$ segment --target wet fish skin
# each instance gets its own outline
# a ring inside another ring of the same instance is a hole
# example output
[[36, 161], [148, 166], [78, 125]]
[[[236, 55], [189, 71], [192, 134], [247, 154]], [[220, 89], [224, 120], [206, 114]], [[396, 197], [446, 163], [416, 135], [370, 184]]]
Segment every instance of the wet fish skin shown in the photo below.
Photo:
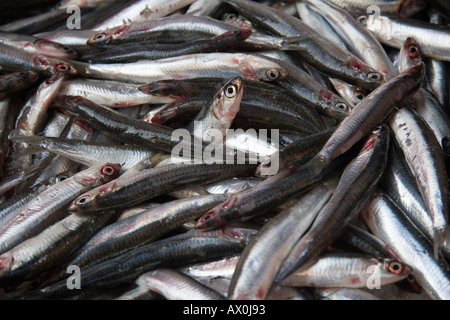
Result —
[[327, 203], [318, 214], [318, 216], [309, 230], [295, 245], [290, 252], [288, 257], [284, 261], [275, 279], [276, 282], [280, 282], [295, 270], [304, 265], [316, 257], [328, 247], [333, 241], [337, 239], [344, 229], [357, 214], [376, 187], [386, 166], [387, 161], [390, 131], [388, 125], [383, 125], [376, 128], [366, 140], [357, 157], [352, 160], [345, 168], [335, 192]]
[[[411, 99], [413, 100], [413, 104], [412, 108], [419, 114], [431, 129], [439, 143], [442, 144], [442, 139], [450, 133], [450, 117], [431, 89], [428, 81], [424, 81], [421, 86]], [[400, 50], [399, 55], [399, 63], [398, 67], [400, 72], [409, 67], [422, 61], [423, 59], [420, 48], [416, 42], [412, 38], [408, 38]]]
[[388, 81], [373, 91], [357, 105], [353, 112], [340, 123], [332, 135], [322, 149], [313, 160], [322, 163], [327, 163], [332, 159], [346, 151], [358, 141], [368, 134], [373, 128], [382, 123], [394, 112], [394, 108], [401, 104], [405, 99], [409, 97], [417, 91], [424, 76], [425, 72], [425, 65], [421, 63], [406, 70], [401, 74]]
[[250, 20], [256, 25], [262, 26], [271, 33], [281, 36], [297, 36], [301, 35], [303, 39], [297, 43], [292, 45], [291, 50], [298, 52], [301, 57], [321, 71], [331, 76], [334, 76], [355, 85], [370, 89], [374, 89], [385, 81], [382, 75], [355, 56], [348, 51], [329, 41], [319, 33], [309, 27], [300, 20], [294, 17], [258, 3], [246, 0], [223, 0], [227, 3], [231, 5]]
[[5, 252], [11, 249], [25, 240], [41, 232], [50, 224], [64, 217], [67, 213], [65, 209], [70, 202], [74, 197], [87, 190], [115, 178], [119, 174], [120, 164], [107, 164], [105, 165], [92, 167], [82, 171], [77, 174], [46, 189], [35, 198], [28, 202], [18, 210], [17, 214], [8, 221], [3, 227], [0, 234], [1, 242], [0, 252]]
[[111, 162], [116, 161], [122, 165], [122, 170], [125, 171], [129, 169], [145, 158], [155, 154], [156, 152], [150, 150], [139, 146], [129, 145], [128, 146], [122, 145], [112, 146], [79, 139], [70, 139], [34, 136], [34, 137], [18, 137], [12, 138], [12, 141], [18, 141], [32, 145], [30, 152], [26, 150], [29, 148], [23, 150], [25, 154], [41, 152], [45, 150], [64, 157], [84, 165], [89, 166], [97, 165], [106, 162]]
[[145, 59], [150, 60], [154, 60], [190, 54], [211, 52], [229, 50], [237, 47], [251, 35], [251, 28], [240, 28], [240, 30], [232, 30], [211, 38], [199, 39], [195, 39], [190, 43], [160, 44], [150, 43], [146, 45], [131, 43], [107, 48], [106, 51], [82, 56], [82, 60], [92, 63], [125, 63], [134, 62]]
[[[149, 291], [153, 291], [157, 292], [169, 300], [222, 300], [226, 298], [219, 293], [209, 288], [192, 278], [176, 270], [161, 268], [141, 275], [136, 281], [138, 285], [138, 290], [142, 292]], [[128, 293], [116, 299], [119, 300], [125, 300]]]
[[437, 257], [439, 246], [443, 243], [448, 222], [449, 209], [448, 206], [448, 188], [447, 173], [442, 148], [430, 128], [415, 111], [408, 108], [401, 108], [389, 119], [389, 124], [393, 132], [393, 136], [398, 143], [402, 151], [408, 165], [415, 178], [417, 185], [433, 222], [433, 239], [436, 257]]
[[122, 142], [134, 144], [138, 143], [145, 147], [164, 152], [171, 152], [178, 142], [172, 140], [172, 133], [174, 129], [167, 127], [148, 123], [138, 120], [129, 118], [118, 112], [97, 104], [85, 98], [78, 96], [63, 96], [60, 104], [63, 108], [83, 119], [92, 125], [96, 129], [104, 133], [122, 141]]
[[[92, 287], [110, 287], [120, 283], [124, 283], [131, 282], [141, 275], [151, 270], [163, 267], [180, 267], [184, 265], [227, 256], [239, 253], [248, 242], [251, 237], [255, 234], [255, 230], [231, 227], [209, 232], [203, 232], [193, 231], [177, 235], [146, 245], [115, 258], [83, 270], [81, 280], [85, 288]], [[67, 289], [66, 280], [62, 280], [46, 287], [35, 293], [37, 296], [49, 298], [54, 297], [60, 297], [71, 293]]]
[[450, 27], [439, 26], [426, 22], [409, 19], [399, 19], [382, 15], [378, 17], [372, 15], [367, 19], [363, 20], [367, 28], [376, 36], [379, 41], [389, 46], [400, 49], [407, 38], [413, 38], [419, 45], [424, 56], [445, 61], [449, 61]]
[[[355, 251], [375, 257], [380, 258], [387, 258], [391, 256], [389, 249], [383, 241], [367, 231], [354, 225], [350, 224], [342, 234], [337, 240], [333, 242], [332, 246], [343, 251]], [[383, 175], [385, 176], [385, 172]]]
[[169, 103], [174, 101], [175, 99], [168, 97], [158, 97], [144, 94], [139, 91], [137, 85], [114, 81], [110, 81], [90, 79], [72, 79], [64, 81], [61, 88], [58, 93], [58, 97], [69, 96], [81, 96], [93, 102], [107, 107], [116, 108], [135, 106], [149, 103], [150, 104]]
[[113, 258], [123, 253], [156, 240], [160, 238], [183, 225], [184, 223], [198, 218], [202, 212], [227, 199], [227, 195], [206, 195], [164, 203], [138, 213], [132, 216], [106, 226], [95, 235], [82, 247], [77, 255], [70, 264], [78, 266], [83, 269], [106, 260]]
[[400, 281], [408, 276], [411, 272], [411, 268], [405, 264], [391, 258], [376, 258], [363, 254], [359, 254], [340, 252], [329, 252], [321, 255], [310, 266], [301, 267], [283, 280], [280, 284], [285, 286], [312, 287], [329, 287], [367, 288], [372, 275], [371, 268], [376, 268], [380, 276], [378, 284], [382, 286]]
[[32, 54], [41, 54], [50, 57], [74, 60], [78, 58], [78, 54], [71, 48], [55, 42], [44, 39], [36, 38], [38, 37], [24, 35], [15, 33], [0, 31], [0, 43], [7, 44], [26, 51]]
[[368, 209], [364, 210], [362, 214], [371, 232], [387, 243], [387, 244], [402, 262], [406, 263], [413, 269], [412, 274], [418, 282], [431, 298], [438, 299], [448, 300], [450, 291], [450, 279], [447, 271], [448, 265], [439, 263], [434, 259], [433, 248], [433, 244], [427, 239], [393, 203], [384, 193], [379, 193], [374, 196]]
[[247, 164], [196, 164], [174, 163], [167, 165], [149, 169], [127, 176], [123, 176], [104, 185], [80, 196], [70, 205], [68, 210], [73, 212], [86, 213], [104, 210], [111, 207], [115, 209], [124, 208], [145, 201], [157, 196], [174, 191], [193, 184], [211, 182], [226, 178], [253, 175], [257, 165]]
[[232, 277], [227, 297], [233, 300], [263, 300], [270, 294], [274, 279], [280, 267], [282, 262], [287, 256], [290, 250], [311, 225], [320, 210], [325, 204], [331, 196], [337, 185], [337, 178], [330, 179], [314, 188], [310, 191], [301, 197], [291, 206], [279, 214], [264, 225], [246, 247], [241, 254]]
[[348, 48], [357, 56], [370, 66], [382, 73], [385, 79], [388, 80], [396, 75], [396, 71], [385, 50], [372, 33], [363, 26], [351, 15], [346, 11], [326, 1], [308, 0], [307, 3], [315, 10], [322, 15], [332, 26], [345, 42]]
[[18, 244], [10, 250], [0, 255], [0, 286], [15, 285], [38, 276], [43, 272], [51, 268], [55, 267], [91, 237], [93, 234], [110, 220], [114, 212], [102, 212], [92, 216], [83, 216], [72, 214], [50, 226], [35, 236]]
[[[228, 129], [230, 128], [233, 121], [239, 111], [245, 88], [242, 77], [236, 77], [225, 83], [213, 97], [210, 103], [206, 105], [192, 121], [187, 128], [193, 135], [195, 137], [211, 143], [213, 140], [208, 130], [219, 130], [224, 138], [225, 137]], [[201, 124], [202, 132], [198, 132], [194, 129], [196, 124]]]
[[288, 73], [288, 71], [276, 63], [256, 54], [237, 52], [213, 52], [209, 53], [186, 54], [185, 55], [148, 61], [144, 60], [127, 63], [94, 63], [72, 62], [79, 73], [90, 78], [128, 82], [144, 84], [153, 81], [169, 79], [186, 79], [202, 77], [214, 77], [231, 78], [240, 76], [247, 80], [272, 81], [286, 77]]
[[26, 71], [24, 72], [17, 72], [5, 75], [0, 76], [0, 96], [9, 95], [12, 93], [20, 92], [28, 88], [34, 84], [38, 79], [38, 73], [30, 71]]
[[128, 4], [122, 9], [108, 18], [95, 24], [91, 29], [97, 31], [124, 25], [124, 21], [127, 23], [163, 17], [175, 11], [191, 4], [195, 1], [193, 0], [177, 0], [173, 1], [151, 0], [137, 0]]

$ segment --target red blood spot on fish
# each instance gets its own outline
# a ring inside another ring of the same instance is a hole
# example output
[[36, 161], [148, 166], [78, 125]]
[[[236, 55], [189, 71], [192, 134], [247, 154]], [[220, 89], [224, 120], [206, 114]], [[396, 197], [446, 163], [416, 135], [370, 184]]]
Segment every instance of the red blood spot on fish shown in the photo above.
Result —
[[390, 257], [394, 258], [396, 260], [400, 260], [400, 258], [394, 251], [393, 252], [391, 248], [387, 248], [389, 249], [387, 250]]
[[111, 190], [112, 189], [114, 184], [107, 183], [109, 184], [102, 185], [99, 189], [99, 193], [104, 193]]
[[360, 282], [360, 281], [359, 277], [352, 277], [350, 280], [351, 284], [356, 284]]
[[164, 122], [162, 120], [160, 115], [154, 115], [154, 116], [146, 121], [146, 122], [160, 125], [163, 125]]
[[240, 62], [240, 60], [234, 57], [231, 59], [231, 61], [233, 64], [237, 64], [237, 66]]
[[261, 287], [257, 290], [256, 297], [259, 299], [263, 299], [265, 296], [266, 291], [265, 290], [263, 287]]
[[321, 89], [319, 92], [323, 98], [327, 100], [331, 100], [332, 96], [331, 92], [330, 92], [326, 90]]
[[364, 146], [361, 151], [364, 151], [373, 149], [375, 144], [375, 140], [374, 139], [370, 139]]
[[14, 260], [13, 256], [8, 256], [10, 257], [0, 257], [0, 270], [6, 268], [12, 264]]
[[91, 133], [94, 132], [94, 128], [88, 123], [85, 120], [78, 118], [73, 122], [77, 125], [86, 131]]
[[117, 29], [114, 33], [114, 35], [119, 35], [121, 34], [129, 28], [129, 26], [127, 25], [123, 25], [123, 26]]
[[96, 178], [94, 177], [87, 177], [83, 178], [83, 181], [86, 182], [91, 182], [96, 180]]
[[252, 33], [252, 30], [250, 26], [244, 23], [242, 24], [241, 24], [240, 28], [242, 39], [242, 41], [246, 40]]
[[173, 77], [175, 79], [185, 79], [187, 78], [186, 74], [174, 74]]
[[361, 70], [362, 66], [361, 62], [355, 59], [352, 59], [350, 63], [351, 66], [358, 69], [359, 70]]
[[229, 207], [233, 205], [236, 201], [236, 198], [234, 197], [226, 201], [221, 205], [224, 209]]
[[45, 57], [39, 56], [37, 59], [37, 63], [44, 66], [48, 66], [49, 64], [48, 65], [48, 61]]

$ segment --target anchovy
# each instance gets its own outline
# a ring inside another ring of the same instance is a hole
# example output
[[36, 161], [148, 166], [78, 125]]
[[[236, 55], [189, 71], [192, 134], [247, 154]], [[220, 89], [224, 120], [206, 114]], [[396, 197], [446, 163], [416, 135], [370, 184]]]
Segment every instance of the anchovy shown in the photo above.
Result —
[[387, 243], [401, 261], [409, 265], [412, 269], [412, 274], [418, 282], [431, 298], [438, 299], [448, 300], [450, 293], [450, 279], [447, 270], [448, 266], [443, 265], [434, 259], [433, 244], [416, 228], [398, 207], [385, 195], [381, 193], [376, 195], [371, 202], [369, 208], [363, 211], [363, 216], [372, 233]]
[[377, 185], [386, 166], [389, 142], [389, 127], [385, 125], [376, 128], [366, 140], [357, 157], [352, 160], [345, 168], [343, 173], [340, 178], [338, 186], [330, 199], [318, 214], [316, 219], [311, 227], [294, 246], [280, 268], [275, 279], [276, 282], [280, 282], [295, 270], [304, 265], [316, 257], [342, 233], [344, 229], [367, 201], [369, 197]]
[[389, 258], [382, 259], [372, 257], [362, 254], [351, 254], [340, 252], [329, 252], [322, 255], [307, 267], [301, 267], [283, 280], [280, 284], [285, 286], [312, 287], [338, 287], [359, 288], [372, 287], [374, 284], [370, 282], [373, 274], [376, 272], [378, 277], [376, 285], [381, 287], [405, 279], [411, 271], [410, 267], [399, 261]]
[[247, 300], [260, 299], [265, 299], [270, 292], [275, 277], [280, 267], [282, 262], [287, 256], [294, 245], [311, 225], [320, 210], [325, 204], [331, 196], [337, 185], [337, 179], [333, 180], [329, 180], [313, 189], [300, 198], [296, 203], [278, 215], [263, 226], [242, 253], [231, 281], [228, 296], [229, 299], [243, 299]]
[[65, 209], [70, 202], [80, 194], [90, 189], [117, 177], [121, 166], [117, 164], [108, 164], [106, 165], [92, 167], [78, 173], [70, 178], [53, 185], [41, 193], [35, 198], [28, 202], [17, 211], [16, 215], [5, 224], [0, 231], [0, 240], [1, 238], [0, 252], [5, 252], [17, 245], [21, 242], [37, 234], [42, 231], [48, 226], [66, 216], [67, 212]]
[[435, 255], [437, 256], [439, 246], [443, 243], [448, 222], [448, 186], [446, 166], [441, 146], [431, 130], [417, 113], [406, 107], [402, 108], [393, 115], [389, 122], [394, 138], [397, 141], [409, 167], [414, 176], [418, 187], [433, 222], [433, 238], [435, 250]]
[[79, 253], [70, 264], [85, 268], [114, 257], [138, 247], [152, 242], [178, 228], [186, 222], [197, 219], [204, 210], [208, 210], [219, 203], [227, 199], [227, 195], [206, 195], [185, 199], [177, 200], [152, 207], [127, 218], [111, 224], [101, 230], [87, 243], [81, 248]]
[[[82, 271], [81, 276], [81, 281], [86, 289], [91, 286], [100, 287], [110, 287], [122, 283], [128, 283], [133, 281], [143, 274], [150, 271], [163, 267], [180, 267], [184, 265], [216, 258], [234, 255], [240, 252], [254, 234], [255, 231], [251, 229], [235, 228], [230, 227], [219, 230], [204, 232], [193, 231], [169, 237], [136, 249], [112, 259], [93, 266]], [[61, 280], [40, 290], [35, 294], [44, 297], [53, 297], [70, 294], [66, 285], [66, 280]]]
[[131, 295], [141, 295], [148, 291], [153, 291], [158, 293], [167, 299], [172, 300], [221, 300], [226, 298], [219, 293], [209, 288], [192, 278], [178, 271], [170, 269], [158, 269], [141, 275], [136, 281], [138, 288], [119, 297], [115, 300], [128, 300]]

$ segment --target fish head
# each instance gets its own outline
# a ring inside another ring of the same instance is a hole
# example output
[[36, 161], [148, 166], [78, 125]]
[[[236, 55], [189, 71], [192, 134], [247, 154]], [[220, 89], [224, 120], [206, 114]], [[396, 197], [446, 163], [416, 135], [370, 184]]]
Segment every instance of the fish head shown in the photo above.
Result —
[[103, 45], [107, 44], [116, 39], [121, 37], [130, 27], [130, 26], [125, 24], [125, 25], [120, 26], [108, 29], [98, 33], [88, 39], [87, 44], [90, 45], [96, 46]]
[[227, 219], [226, 220], [227, 211], [233, 210], [233, 205], [236, 201], [236, 197], [234, 196], [222, 203], [213, 208], [207, 212], [199, 218], [195, 225], [195, 229], [208, 230], [217, 229], [222, 227], [226, 225]]
[[55, 74], [62, 73], [68, 75], [77, 75], [78, 71], [74, 64], [67, 60], [68, 61], [61, 59], [48, 57], [43, 55], [35, 55], [33, 58], [33, 64], [36, 68], [45, 73], [54, 75]]
[[220, 90], [217, 94], [215, 103], [212, 111], [214, 116], [219, 120], [222, 125], [221, 129], [225, 130], [229, 128], [236, 115], [240, 109], [240, 104], [242, 99], [243, 93], [243, 79], [240, 77], [236, 77], [226, 83]]
[[355, 56], [354, 56], [349, 59], [348, 65], [354, 70], [354, 75], [359, 77], [361, 81], [359, 85], [360, 86], [367, 89], [374, 89], [386, 81], [384, 74], [376, 70], [363, 62]]
[[384, 279], [384, 284], [389, 283], [396, 282], [406, 278], [412, 271], [412, 268], [398, 260], [392, 259], [384, 259], [380, 264], [380, 274], [382, 279]]
[[67, 59], [78, 59], [78, 53], [73, 49], [69, 47], [59, 43], [44, 39], [35, 39], [31, 44], [38, 52], [43, 54], [49, 57]]
[[121, 167], [121, 165], [117, 163], [107, 163], [101, 167], [99, 172], [101, 176], [101, 180], [105, 182], [108, 182], [118, 177], [120, 173]]
[[341, 97], [326, 89], [320, 89], [317, 94], [318, 94], [318, 99], [327, 111], [329, 109], [332, 116], [338, 119], [342, 119], [346, 117], [350, 114], [353, 109], [353, 106], [342, 98]]
[[96, 204], [97, 198], [99, 194], [95, 192], [91, 192], [96, 189], [94, 189], [81, 195], [74, 200], [69, 206], [67, 210], [72, 213], [76, 213], [81, 214], [92, 211], [92, 209], [94, 209]]
[[284, 78], [288, 75], [288, 71], [283, 67], [279, 64], [264, 57], [255, 55], [246, 55], [244, 58], [238, 61], [240, 70], [243, 78], [248, 80], [273, 81]]
[[418, 45], [411, 37], [408, 37], [400, 50], [399, 57], [399, 70], [404, 70], [408, 68], [421, 62], [422, 60], [422, 55]]

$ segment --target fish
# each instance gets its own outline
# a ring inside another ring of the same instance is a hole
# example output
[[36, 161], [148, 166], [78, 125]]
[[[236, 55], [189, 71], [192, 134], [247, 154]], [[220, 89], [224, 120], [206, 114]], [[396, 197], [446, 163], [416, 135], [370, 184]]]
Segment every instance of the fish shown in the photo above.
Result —
[[427, 57], [445, 61], [449, 61], [449, 53], [448, 51], [450, 39], [450, 28], [445, 26], [437, 26], [428, 22], [419, 21], [415, 19], [400, 19], [383, 15], [378, 16], [372, 15], [367, 18], [359, 19], [367, 29], [374, 34], [381, 43], [395, 48], [400, 49], [407, 38], [413, 38], [419, 45], [424, 56]]
[[68, 204], [78, 195], [89, 189], [113, 179], [118, 175], [120, 168], [120, 164], [105, 164], [107, 165], [95, 166], [82, 171], [77, 174], [46, 189], [36, 197], [19, 208], [14, 216], [4, 225], [0, 231], [1, 244], [0, 251], [3, 253], [13, 248], [21, 242], [37, 234], [53, 223], [63, 218], [67, 215], [66, 209]]
[[311, 227], [293, 247], [280, 268], [275, 278], [275, 282], [280, 282], [292, 273], [296, 269], [304, 265], [316, 257], [342, 233], [344, 229], [357, 214], [368, 200], [368, 198], [376, 187], [382, 175], [387, 163], [388, 148], [390, 140], [390, 131], [388, 125], [383, 125], [376, 128], [365, 141], [357, 156], [346, 166], [339, 180], [339, 183], [330, 199], [320, 211]]
[[397, 206], [383, 193], [377, 193], [371, 200], [369, 207], [363, 211], [362, 215], [372, 233], [373, 233], [385, 242], [402, 262], [408, 264], [412, 269], [412, 274], [420, 285], [428, 294], [431, 298], [447, 300], [450, 292], [449, 288], [450, 284], [449, 276], [444, 262], [437, 262], [434, 256], [433, 244], [417, 229]]
[[[310, 287], [321, 287], [328, 288], [332, 287], [361, 288], [372, 288], [376, 285], [378, 288], [405, 279], [412, 271], [410, 267], [401, 262], [391, 258], [383, 259], [376, 258], [362, 254], [351, 254], [339, 252], [329, 252], [322, 255], [308, 267], [301, 267], [282, 281], [281, 285], [287, 286]], [[371, 278], [376, 271], [379, 277], [376, 284], [371, 283]]]

